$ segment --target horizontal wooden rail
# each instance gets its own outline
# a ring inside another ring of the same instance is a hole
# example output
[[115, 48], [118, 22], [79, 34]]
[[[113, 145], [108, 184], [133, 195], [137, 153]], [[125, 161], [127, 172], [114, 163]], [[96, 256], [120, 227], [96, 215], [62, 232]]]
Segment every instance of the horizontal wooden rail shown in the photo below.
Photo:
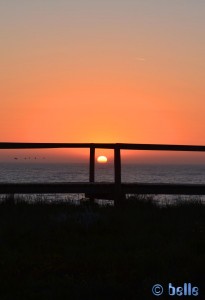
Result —
[[[114, 199], [115, 189], [115, 183], [81, 183], [77, 182], [71, 183], [67, 183], [61, 182], [63, 183], [0, 183], [0, 194], [33, 194], [66, 193], [81, 193], [90, 194], [94, 196], [97, 195], [98, 197], [111, 196], [111, 199]], [[127, 194], [170, 194], [193, 195], [205, 195], [205, 184], [180, 184], [158, 183], [121, 183], [121, 190], [124, 195]]]
[[178, 151], [194, 151], [201, 152], [199, 151], [205, 152], [205, 146], [197, 145], [179, 145], [157, 144], [142, 144], [120, 143], [21, 143], [13, 142], [15, 143], [9, 142], [0, 142], [0, 149], [38, 149], [71, 148], [89, 148], [94, 147], [92, 148], [109, 149], [114, 149], [117, 147], [122, 150], [145, 150]]

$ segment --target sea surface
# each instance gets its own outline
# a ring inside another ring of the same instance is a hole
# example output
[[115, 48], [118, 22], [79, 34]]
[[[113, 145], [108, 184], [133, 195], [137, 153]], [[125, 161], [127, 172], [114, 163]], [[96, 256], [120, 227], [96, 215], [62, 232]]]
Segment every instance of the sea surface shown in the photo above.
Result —
[[[89, 165], [84, 163], [75, 163], [71, 164], [65, 163], [24, 163], [16, 162], [14, 163], [0, 163], [0, 182], [12, 183], [17, 182], [21, 183], [26, 182], [89, 182]], [[122, 182], [169, 183], [198, 183], [200, 184], [205, 183], [205, 165], [181, 164], [124, 164], [122, 167]], [[98, 182], [114, 182], [114, 169], [113, 164], [96, 164], [95, 180]], [[72, 196], [74, 200], [82, 198], [83, 194], [75, 195], [59, 195], [60, 198], [67, 199]], [[166, 196], [166, 199], [175, 198], [179, 196]], [[54, 195], [50, 195], [50, 199], [54, 199]], [[163, 196], [159, 196], [161, 200]], [[201, 199], [204, 200], [204, 195]]]

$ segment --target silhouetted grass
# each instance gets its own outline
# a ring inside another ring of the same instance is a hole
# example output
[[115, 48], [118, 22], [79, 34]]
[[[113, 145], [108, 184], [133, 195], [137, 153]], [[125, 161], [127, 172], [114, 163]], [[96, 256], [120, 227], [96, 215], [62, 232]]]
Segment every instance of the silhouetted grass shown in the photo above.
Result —
[[90, 203], [82, 203], [79, 207], [63, 202], [52, 204], [41, 201], [34, 203], [29, 203], [20, 198], [15, 203], [11, 197], [9, 201], [1, 201], [0, 206], [0, 299], [115, 299], [152, 299], [151, 288], [154, 283], [166, 284], [169, 282], [181, 284], [188, 281], [198, 286], [202, 286], [205, 281], [204, 271], [205, 255], [205, 206], [199, 201], [180, 202], [172, 206], [159, 206], [149, 197], [136, 197], [127, 200], [126, 204], [121, 207], [103, 207]]

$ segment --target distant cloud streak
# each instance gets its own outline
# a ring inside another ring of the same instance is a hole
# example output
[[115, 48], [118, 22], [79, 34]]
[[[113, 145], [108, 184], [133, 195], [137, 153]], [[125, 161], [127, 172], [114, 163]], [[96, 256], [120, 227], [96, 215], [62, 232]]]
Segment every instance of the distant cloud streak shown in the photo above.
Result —
[[141, 57], [135, 57], [135, 60], [142, 62], [145, 62], [147, 60], [145, 58]]

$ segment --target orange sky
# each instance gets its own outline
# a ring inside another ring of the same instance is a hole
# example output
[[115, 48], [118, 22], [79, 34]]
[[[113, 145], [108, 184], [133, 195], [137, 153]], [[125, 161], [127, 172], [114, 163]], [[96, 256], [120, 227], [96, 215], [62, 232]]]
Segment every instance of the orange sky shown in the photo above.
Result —
[[[204, 21], [205, 5], [203, 1], [194, 1], [177, 0], [119, 1], [113, 0], [100, 2], [91, 0], [67, 1], [37, 1], [30, 3], [20, 0], [16, 2], [2, 0], [0, 10], [0, 21], [2, 36], [0, 86], [0, 141], [45, 142], [128, 142], [132, 143], [205, 144], [205, 81], [205, 61], [204, 57], [205, 49]], [[73, 151], [70, 157], [87, 154]], [[65, 152], [59, 152], [59, 156], [68, 157]]]

